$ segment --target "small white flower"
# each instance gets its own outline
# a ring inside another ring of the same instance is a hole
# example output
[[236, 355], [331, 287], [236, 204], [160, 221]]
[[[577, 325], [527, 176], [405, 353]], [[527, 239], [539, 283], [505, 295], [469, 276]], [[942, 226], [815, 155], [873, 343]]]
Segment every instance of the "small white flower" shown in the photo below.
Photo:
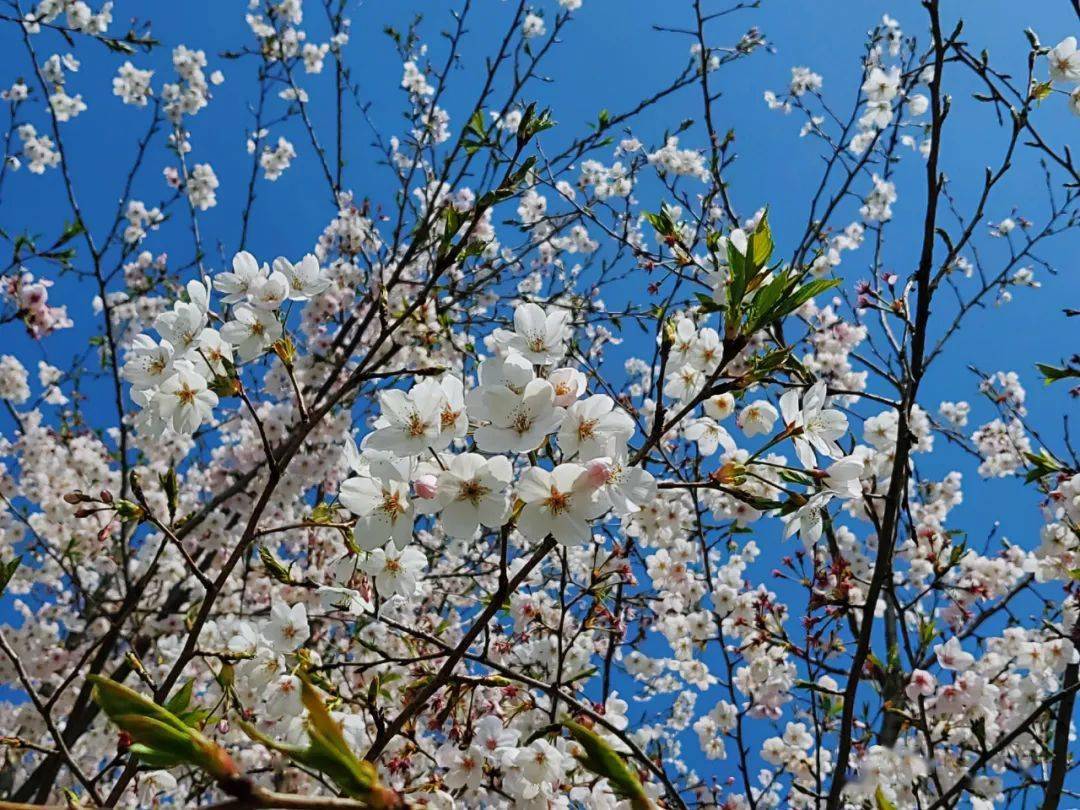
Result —
[[554, 389], [547, 380], [536, 379], [529, 381], [520, 395], [505, 386], [496, 386], [484, 390], [483, 400], [491, 424], [478, 428], [475, 433], [477, 447], [486, 452], [496, 453], [509, 452], [529, 452], [538, 448], [549, 434], [558, 428], [562, 421], [565, 410], [554, 406]]
[[935, 645], [935, 653], [939, 664], [942, 668], [962, 673], [971, 668], [975, 661], [974, 656], [964, 651], [958, 639], [954, 635], [944, 644]]
[[497, 529], [504, 523], [509, 512], [508, 489], [513, 472], [509, 461], [503, 455], [488, 459], [476, 453], [466, 453], [451, 458], [447, 468], [438, 475], [436, 497], [444, 530], [452, 537], [469, 538], [474, 536], [480, 524]]
[[547, 315], [539, 305], [532, 303], [525, 303], [515, 308], [513, 333], [502, 329], [496, 329], [492, 336], [496, 343], [509, 351], [518, 352], [532, 363], [538, 365], [547, 365], [557, 361], [563, 357], [566, 351], [565, 340], [569, 322], [569, 314], [566, 310], [558, 309]]
[[234, 256], [232, 263], [233, 271], [219, 273], [214, 280], [214, 286], [218, 291], [223, 293], [222, 302], [228, 304], [234, 304], [244, 301], [260, 280], [268, 275], [268, 269], [264, 264], [261, 268], [253, 255], [245, 251], [241, 251]]
[[589, 542], [592, 536], [589, 522], [606, 512], [610, 505], [600, 496], [585, 467], [577, 464], [562, 464], [550, 471], [534, 466], [525, 471], [517, 486], [517, 494], [525, 504], [518, 519], [518, 529], [531, 540], [539, 540], [550, 534], [561, 544], [571, 546]]
[[236, 348], [241, 361], [249, 361], [261, 355], [279, 339], [283, 332], [282, 326], [275, 313], [266, 310], [253, 308], [242, 304], [233, 309], [233, 319], [224, 324], [221, 329], [221, 336]]
[[405, 597], [416, 595], [418, 588], [418, 575], [428, 564], [423, 552], [413, 546], [400, 550], [390, 547], [385, 549], [379, 548], [370, 551], [367, 557], [359, 566], [373, 577], [377, 591], [386, 598], [395, 594]]
[[383, 546], [391, 539], [398, 549], [406, 548], [412, 538], [414, 510], [409, 497], [409, 481], [397, 467], [387, 462], [373, 464], [353, 464], [358, 474], [342, 483], [339, 490], [339, 498], [342, 504], [359, 518], [355, 528], [355, 537], [359, 547], [370, 550]]
[[793, 438], [798, 459], [808, 469], [814, 469], [816, 465], [815, 451], [832, 458], [839, 458], [843, 453], [835, 441], [847, 432], [847, 417], [840, 411], [826, 408], [827, 390], [825, 381], [819, 381], [808, 389], [802, 399], [801, 410], [799, 404], [799, 393], [797, 389], [788, 389], [780, 399], [781, 412], [786, 429], [796, 429]]
[[299, 677], [285, 673], [272, 683], [267, 699], [266, 708], [269, 715], [273, 717], [288, 718], [299, 716], [302, 710], [301, 692], [302, 686]]
[[611, 397], [601, 394], [597, 394], [572, 404], [566, 411], [558, 436], [559, 447], [565, 458], [575, 458], [580, 462], [603, 456], [612, 456], [631, 439], [635, 430], [634, 419], [620, 409], [615, 409], [615, 404]]
[[409, 393], [398, 389], [391, 389], [380, 392], [381, 415], [375, 423], [376, 430], [368, 437], [366, 445], [374, 449], [388, 451], [400, 456], [420, 455], [427, 452], [428, 448], [441, 449], [446, 446], [440, 442], [442, 408], [444, 398], [442, 388], [434, 381], [426, 380], [415, 386]]
[[188, 366], [180, 369], [161, 384], [153, 398], [154, 403], [161, 418], [167, 422], [171, 422], [173, 429], [180, 433], [193, 433], [203, 422], [212, 420], [213, 409], [218, 403], [218, 396], [208, 389], [206, 380]]
[[1050, 78], [1055, 81], [1080, 82], [1080, 52], [1077, 48], [1077, 38], [1070, 35], [1048, 52]]
[[263, 636], [275, 651], [282, 653], [293, 652], [310, 637], [306, 609], [303, 603], [297, 603], [291, 607], [279, 600], [275, 600], [271, 603], [270, 618], [262, 630]]
[[330, 279], [323, 273], [318, 260], [313, 254], [306, 254], [298, 264], [293, 264], [283, 257], [276, 258], [272, 266], [274, 270], [282, 273], [288, 282], [288, 300], [303, 301], [312, 298], [326, 290], [330, 283]]
[[757, 400], [746, 406], [738, 415], [736, 423], [743, 431], [747, 437], [770, 433], [778, 416], [776, 409], [768, 402], [764, 400]]

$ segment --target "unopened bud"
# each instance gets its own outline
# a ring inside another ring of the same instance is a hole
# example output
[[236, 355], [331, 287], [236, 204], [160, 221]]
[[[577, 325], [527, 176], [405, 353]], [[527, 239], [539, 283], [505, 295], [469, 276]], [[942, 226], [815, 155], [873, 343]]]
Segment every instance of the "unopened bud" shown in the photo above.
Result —
[[210, 384], [210, 389], [220, 397], [224, 397], [237, 396], [243, 391], [243, 387], [239, 379], [236, 378], [218, 375], [214, 377]]
[[126, 500], [118, 500], [115, 505], [116, 514], [122, 520], [141, 520], [144, 515], [143, 509], [138, 505]]
[[609, 459], [605, 458], [598, 458], [588, 461], [585, 466], [586, 470], [584, 475], [586, 483], [592, 490], [606, 485], [609, 481], [613, 472], [613, 468]]
[[421, 476], [413, 482], [414, 489], [417, 497], [427, 500], [434, 499], [438, 491], [438, 480], [436, 476], [432, 474], [426, 474]]
[[295, 346], [289, 337], [286, 336], [275, 342], [272, 347], [273, 351], [286, 366], [291, 368], [296, 356], [296, 351]]

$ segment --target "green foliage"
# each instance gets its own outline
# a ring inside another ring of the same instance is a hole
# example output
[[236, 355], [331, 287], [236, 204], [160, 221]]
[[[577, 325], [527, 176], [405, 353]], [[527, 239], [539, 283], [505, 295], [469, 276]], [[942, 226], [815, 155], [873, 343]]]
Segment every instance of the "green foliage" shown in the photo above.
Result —
[[261, 561], [267, 573], [271, 578], [280, 583], [289, 585], [294, 584], [290, 571], [275, 557], [271, 551], [264, 546], [259, 546], [258, 553]]
[[1037, 368], [1044, 378], [1044, 383], [1048, 385], [1061, 380], [1071, 378], [1080, 378], [1080, 369], [1068, 367], [1058, 367], [1042, 363], [1036, 363]]
[[583, 751], [576, 755], [581, 765], [592, 773], [607, 780], [614, 793], [621, 798], [629, 802], [633, 810], [650, 810], [654, 806], [645, 792], [637, 775], [607, 741], [594, 731], [570, 719], [564, 719], [560, 722]]
[[6, 588], [22, 561], [22, 556], [18, 556], [10, 560], [0, 564], [0, 595], [3, 594]]
[[241, 721], [240, 726], [248, 736], [269, 748], [281, 752], [300, 765], [323, 773], [333, 781], [343, 793], [354, 799], [366, 802], [369, 807], [382, 809], [400, 807], [400, 800], [396, 793], [380, 784], [374, 764], [369, 761], [359, 759], [350, 749], [337, 722], [333, 719], [320, 694], [306, 676], [302, 676], [302, 700], [307, 712], [306, 726], [309, 740], [306, 746], [279, 743], [257, 731], [251, 724]]
[[1065, 469], [1065, 465], [1057, 459], [1044, 448], [1041, 448], [1038, 453], [1024, 453], [1026, 458], [1032, 466], [1026, 476], [1025, 482], [1030, 483], [1061, 471]]
[[204, 771], [218, 781], [227, 781], [238, 777], [239, 771], [225, 750], [201, 733], [194, 725], [205, 717], [204, 711], [186, 712], [190, 702], [193, 686], [190, 680], [162, 707], [131, 688], [110, 679], [91, 674], [88, 679], [94, 684], [93, 697], [106, 714], [131, 740], [129, 749], [142, 763], [155, 768], [168, 768], [183, 764], [189, 764]]

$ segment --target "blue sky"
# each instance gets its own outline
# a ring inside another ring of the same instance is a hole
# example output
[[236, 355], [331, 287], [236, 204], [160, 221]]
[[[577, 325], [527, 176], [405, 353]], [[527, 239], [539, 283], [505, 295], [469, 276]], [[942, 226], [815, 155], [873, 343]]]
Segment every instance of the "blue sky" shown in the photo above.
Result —
[[[915, 2], [828, 0], [804, 3], [765, 0], [762, 9], [736, 13], [715, 25], [715, 44], [733, 44], [751, 24], [761, 28], [774, 52], [759, 52], [716, 75], [723, 96], [714, 109], [720, 131], [735, 127], [739, 160], [728, 174], [737, 208], [744, 216], [767, 203], [781, 255], [790, 255], [791, 240], [801, 233], [820, 164], [817, 144], [797, 138], [801, 119], [768, 111], [761, 92], [785, 88], [793, 65], [805, 65], [823, 75], [825, 94], [844, 111], [856, 93], [864, 35], [887, 11], [909, 31], [923, 30], [923, 11]], [[675, 28], [690, 22], [689, 1], [586, 0], [543, 72], [552, 79], [522, 99], [550, 106], [560, 126], [544, 136], [554, 144], [580, 133], [603, 107], [617, 113], [667, 83], [686, 63], [689, 39], [652, 30], [653, 24]], [[130, 58], [137, 67], [156, 69], [155, 87], [172, 78], [168, 52], [178, 43], [206, 50], [209, 66], [226, 74], [209, 107], [192, 120], [193, 162], [211, 161], [220, 180], [217, 206], [200, 217], [212, 271], [236, 250], [250, 161], [244, 146], [254, 88], [254, 60], [224, 60], [218, 54], [250, 42], [242, 4], [205, 0], [149, 4], [118, 1], [114, 15], [119, 32], [130, 15], [151, 7], [154, 34], [168, 47]], [[1066, 262], [1056, 278], [1040, 271], [1041, 291], [1018, 291], [1010, 305], [974, 313], [949, 357], [933, 368], [921, 395], [924, 407], [933, 411], [941, 399], [977, 400], [976, 379], [965, 367], [976, 361], [987, 371], [1017, 370], [1028, 390], [1031, 418], [1051, 441], [1061, 434], [1061, 419], [1071, 406], [1062, 388], [1043, 389], [1032, 366], [1035, 360], [1055, 362], [1077, 346], [1077, 324], [1060, 315], [1060, 307], [1080, 304], [1075, 268]], [[90, 42], [79, 46], [82, 69], [69, 80], [69, 93], [82, 92], [90, 109], [62, 127], [77, 194], [91, 224], [98, 232], [111, 221], [132, 149], [147, 126], [147, 113], [122, 105], [109, 86], [122, 57]], [[348, 59], [373, 124], [387, 136], [406, 128], [400, 63], [382, 26], [404, 28], [418, 11], [426, 17], [419, 30], [439, 55], [451, 3], [404, 1], [367, 3], [354, 10]], [[249, 247], [261, 259], [307, 253], [333, 214], [306, 135], [296, 119], [270, 131], [291, 139], [300, 155], [277, 183], [260, 181]], [[1080, 28], [1068, 0], [1017, 3], [1004, 0], [946, 3], [946, 17], [967, 16], [966, 39], [1021, 76], [1029, 26], [1051, 45]], [[982, 538], [999, 519], [1004, 532], [1025, 545], [1036, 544], [1039, 521], [1034, 493], [1013, 481], [977, 482], [972, 459], [945, 449], [926, 465], [923, 472], [936, 477], [960, 468], [968, 484], [966, 503], [952, 517], [975, 538]], [[967, 99], [975, 85], [946, 79], [958, 102], [943, 143], [943, 164], [961, 201], [970, 203], [985, 166], [994, 160], [1003, 138], [988, 114]], [[0, 203], [0, 225], [10, 234], [26, 229], [52, 236], [65, 212], [58, 172], [35, 177], [24, 170], [8, 176]], [[69, 277], [58, 279], [53, 302], [67, 304], [77, 326], [36, 346], [9, 326], [3, 351], [34, 360], [40, 355], [63, 368], [85, 348], [94, 318], [86, 290]], [[456, 129], [475, 95], [481, 58], [495, 46], [511, 6], [501, 0], [477, 0], [463, 59], [446, 99]], [[922, 162], [911, 154], [899, 171], [899, 198], [885, 264], [903, 277], [912, 270], [918, 250], [923, 198]], [[359, 196], [389, 203], [392, 175], [375, 161], [370, 129], [353, 110], [348, 121], [349, 161], [344, 184]], [[995, 221], [1018, 212], [1037, 220], [1045, 205], [1040, 173], [1028, 157], [993, 197], [986, 214]], [[635, 124], [635, 135], [651, 144], [686, 117], [700, 118], [698, 92], [692, 88], [651, 110]], [[152, 205], [167, 196], [160, 169], [172, 163], [159, 134], [132, 194]], [[28, 61], [16, 28], [0, 28], [0, 84], [28, 74]], [[315, 127], [331, 142], [331, 71], [301, 80], [311, 95]], [[1037, 112], [1040, 128], [1059, 144], [1073, 139], [1079, 123], [1056, 97]], [[147, 240], [146, 248], [186, 262], [192, 253], [186, 229], [173, 222]], [[87, 411], [91, 419], [112, 417], [109, 389], [91, 387]], [[848, 254], [840, 272], [847, 286], [865, 275], [866, 253]], [[1065, 262], [1077, 240], [1064, 238], [1042, 253], [1047, 260]], [[69, 49], [57, 36], [45, 35], [36, 40], [40, 56]], [[990, 263], [1007, 255], [1004, 243], [980, 241]], [[47, 130], [43, 111], [26, 109], [19, 117]], [[993, 418], [987, 404], [974, 405], [973, 426]], [[685, 146], [704, 146], [699, 127], [682, 138]], [[775, 525], [756, 540], [763, 547], [780, 539]], [[646, 351], [642, 338], [629, 335], [625, 352]], [[326, 39], [321, 20], [310, 24], [312, 42]], [[626, 288], [626, 300], [642, 296], [644, 283]], [[321, 18], [320, 3], [308, 2], [309, 19]], [[556, 4], [543, 2], [550, 19]]]
[[[722, 70], [715, 81], [724, 94], [714, 107], [719, 130], [735, 127], [739, 159], [728, 173], [737, 209], [745, 216], [767, 203], [781, 256], [804, 226], [809, 195], [818, 181], [819, 146], [797, 137], [801, 119], [769, 111], [761, 99], [762, 90], [785, 88], [792, 65], [806, 65], [822, 75], [829, 102], [845, 111], [855, 93], [864, 34], [888, 12], [911, 33], [923, 29], [922, 9], [914, 4], [821, 0], [794, 14], [789, 3], [765, 2], [762, 9], [738, 12], [715, 24], [715, 43], [728, 46], [753, 24], [762, 29], [771, 47]], [[652, 30], [654, 25], [677, 27], [690, 23], [690, 3], [635, 0], [586, 0], [544, 68], [551, 82], [534, 86], [527, 99], [550, 105], [559, 126], [546, 135], [548, 145], [581, 133], [602, 108], [618, 112], [664, 84], [686, 64], [689, 39]], [[136, 67], [156, 69], [155, 86], [173, 77], [168, 54], [176, 43], [206, 50], [210, 69], [221, 69], [226, 77], [208, 108], [190, 121], [194, 162], [211, 161], [220, 180], [217, 206], [200, 217], [211, 270], [236, 250], [250, 161], [245, 148], [254, 90], [254, 59], [228, 60], [218, 54], [250, 43], [241, 3], [191, 2], [153, 4], [153, 33], [166, 47], [131, 58]], [[940, 399], [974, 399], [974, 378], [965, 366], [977, 358], [986, 370], [1017, 369], [1029, 390], [1030, 410], [1049, 438], [1058, 435], [1066, 403], [1062, 388], [1043, 390], [1032, 369], [1033, 360], [1057, 361], [1076, 341], [1076, 325], [1060, 316], [1055, 301], [1076, 303], [1077, 281], [1069, 271], [1053, 278], [1040, 271], [1041, 292], [1019, 291], [1006, 309], [974, 312], [950, 356], [934, 367], [923, 390], [923, 403], [933, 410]], [[110, 93], [110, 81], [123, 57], [85, 41], [77, 50], [83, 65], [68, 86], [86, 97], [90, 109], [62, 128], [79, 203], [98, 232], [111, 221], [132, 150], [147, 128], [148, 113], [124, 105]], [[404, 130], [400, 64], [383, 26], [401, 29], [422, 12], [421, 34], [438, 56], [453, 4], [443, 2], [369, 3], [355, 9], [348, 59], [372, 123], [386, 135]], [[262, 258], [307, 253], [333, 214], [305, 133], [296, 118], [270, 132], [290, 139], [301, 154], [278, 182], [260, 181], [248, 248]], [[990, 0], [977, 3], [949, 3], [945, 13], [965, 12], [967, 41], [987, 49], [998, 64], [1022, 76], [1029, 25], [1050, 45], [1076, 30], [1076, 18], [1067, 1], [1024, 4]], [[943, 165], [961, 202], [970, 202], [985, 167], [996, 160], [1003, 139], [988, 114], [965, 98], [975, 87], [966, 80], [950, 86], [958, 100], [943, 143]], [[0, 218], [6, 231], [52, 232], [66, 211], [58, 171], [35, 177], [24, 170], [8, 176], [0, 205]], [[454, 71], [446, 105], [460, 126], [461, 110], [475, 98], [480, 60], [495, 47], [512, 6], [500, 0], [480, 0], [474, 10], [460, 68]], [[911, 271], [919, 246], [923, 193], [922, 164], [910, 155], [898, 172], [899, 195], [886, 264], [902, 276]], [[63, 368], [86, 347], [87, 325], [93, 321], [90, 296], [72, 278], [61, 278], [52, 296], [66, 303], [79, 326], [35, 346], [21, 337], [9, 337], [28, 358], [41, 354]], [[377, 202], [390, 200], [389, 170], [376, 164], [370, 128], [353, 110], [347, 121], [346, 187]], [[1023, 158], [988, 205], [987, 218], [996, 221], [1018, 210], [1036, 219], [1046, 203], [1037, 166]], [[686, 118], [700, 118], [700, 96], [690, 88], [649, 111], [635, 126], [635, 134], [648, 144]], [[160, 170], [171, 161], [158, 134], [132, 194], [152, 205], [167, 196]], [[1032, 500], [1011, 481], [986, 484], [1007, 521], [1020, 513], [1018, 527], [1028, 527]], [[191, 259], [187, 228], [174, 221], [144, 243], [153, 253], [168, 252], [173, 265]], [[330, 70], [319, 77], [305, 77], [315, 126], [331, 143]], [[27, 58], [13, 25], [0, 30], [0, 76], [6, 83], [27, 72]], [[1077, 125], [1058, 97], [1037, 111], [1041, 128], [1065, 143]], [[866, 274], [864, 257], [851, 253], [839, 272], [849, 285]], [[307, 4], [311, 41], [326, 39], [320, 4]], [[40, 56], [69, 50], [57, 36], [37, 38]], [[140, 7], [120, 2], [114, 14], [116, 33]], [[1049, 260], [1065, 258], [1068, 241], [1060, 239], [1043, 254]], [[983, 241], [984, 256], [1003, 258], [1006, 245]], [[19, 118], [48, 129], [41, 111], [24, 110]], [[702, 146], [699, 128], [683, 136], [683, 145]], [[943, 471], [956, 463], [949, 453], [938, 458]], [[990, 412], [977, 405], [973, 422]], [[627, 300], [642, 292], [626, 284]], [[92, 391], [89, 414], [99, 406]], [[640, 348], [631, 336], [627, 351]]]

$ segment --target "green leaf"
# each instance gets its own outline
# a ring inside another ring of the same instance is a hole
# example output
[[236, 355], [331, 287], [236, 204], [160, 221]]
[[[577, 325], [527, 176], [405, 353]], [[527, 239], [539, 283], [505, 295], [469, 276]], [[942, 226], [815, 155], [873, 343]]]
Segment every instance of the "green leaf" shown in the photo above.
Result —
[[352, 798], [367, 802], [373, 808], [400, 807], [400, 799], [394, 791], [381, 785], [374, 764], [358, 758], [349, 747], [338, 724], [332, 717], [319, 691], [302, 675], [302, 702], [307, 711], [306, 725], [309, 741], [307, 746], [292, 745], [280, 743], [262, 734], [245, 721], [238, 721], [247, 735], [267, 747], [285, 754], [298, 763], [325, 774], [346, 794]]
[[1024, 453], [1025, 457], [1032, 465], [1025, 478], [1025, 483], [1030, 483], [1049, 475], [1057, 473], [1065, 469], [1065, 465], [1053, 456], [1044, 448], [1040, 448], [1039, 453]]
[[675, 236], [675, 225], [665, 205], [658, 213], [646, 212], [643, 215], [660, 237], [664, 238]]
[[77, 236], [85, 232], [85, 228], [80, 221], [70, 223], [66, 223], [60, 237], [57, 242], [56, 246], [62, 245]]
[[[113, 680], [96, 675], [88, 675], [88, 680], [94, 684], [93, 697], [112, 722], [131, 737], [133, 753], [148, 764], [163, 767], [187, 763], [203, 770], [217, 781], [234, 779], [240, 771], [223, 748], [183, 721], [167, 708], [160, 706], [136, 691]], [[190, 687], [190, 683], [179, 691], [181, 695]]]
[[755, 269], [766, 266], [770, 259], [774, 248], [774, 244], [768, 219], [767, 209], [748, 240], [747, 257]]
[[694, 294], [699, 303], [702, 312], [706, 314], [724, 310], [723, 306], [715, 301], [710, 294], [698, 292]]
[[1048, 364], [1036, 363], [1036, 367], [1044, 377], [1044, 384], [1048, 385], [1059, 380], [1070, 378], [1080, 377], [1080, 369], [1065, 368], [1057, 367]]
[[605, 778], [616, 795], [628, 801], [634, 810], [651, 810], [653, 805], [644, 790], [636, 774], [606, 740], [592, 730], [569, 719], [563, 719], [562, 724], [583, 750], [582, 754], [576, 755], [582, 766], [599, 777]]
[[744, 296], [749, 278], [748, 263], [746, 257], [738, 250], [729, 238], [727, 245], [727, 258], [731, 277], [727, 289], [731, 311], [736, 314], [739, 310], [739, 306]]
[[188, 707], [192, 697], [194, 685], [194, 679], [188, 679], [184, 684], [165, 704], [164, 708], [168, 711], [174, 714], [182, 714]]
[[896, 805], [887, 798], [884, 793], [882, 787], [879, 786], [875, 793], [875, 800], [876, 810], [896, 810]]
[[794, 311], [811, 299], [819, 294], [839, 285], [840, 279], [817, 279], [803, 285], [781, 303], [781, 311], [778, 317], [782, 317]]
[[473, 133], [482, 141], [486, 141], [486, 122], [482, 109], [478, 109], [474, 111], [467, 124], [467, 130]]
[[759, 289], [753, 300], [747, 318], [747, 332], [751, 333], [775, 320], [772, 316], [773, 310], [780, 301], [790, 282], [787, 272], [777, 272], [770, 283]]
[[1053, 87], [1052, 82], [1048, 81], [1034, 84], [1031, 89], [1031, 98], [1037, 102], [1041, 102], [1051, 94]]
[[268, 576], [272, 579], [282, 584], [290, 585], [294, 584], [290, 571], [279, 561], [276, 558], [271, 551], [264, 546], [259, 546], [258, 553], [261, 561]]
[[22, 560], [22, 556], [18, 556], [5, 563], [0, 563], [0, 595], [2, 595], [10, 581], [21, 564]]

